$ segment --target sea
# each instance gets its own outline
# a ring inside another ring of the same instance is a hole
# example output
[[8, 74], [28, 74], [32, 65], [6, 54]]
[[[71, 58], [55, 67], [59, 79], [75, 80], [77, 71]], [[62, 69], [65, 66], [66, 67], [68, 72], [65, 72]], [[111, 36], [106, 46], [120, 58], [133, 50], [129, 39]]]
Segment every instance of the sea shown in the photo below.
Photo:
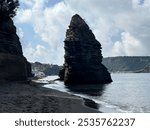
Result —
[[109, 84], [101, 85], [94, 84], [92, 85], [85, 85], [69, 86], [65, 86], [63, 82], [57, 80], [53, 82], [51, 82], [51, 81], [58, 78], [58, 76], [49, 76], [40, 80], [40, 82], [44, 82], [46, 83], [50, 82], [52, 83], [44, 85], [43, 87], [54, 89], [59, 91], [78, 96], [82, 98], [85, 105], [91, 108], [96, 109], [101, 112], [108, 113], [149, 113], [150, 111], [150, 73], [113, 73], [111, 75], [113, 82]]

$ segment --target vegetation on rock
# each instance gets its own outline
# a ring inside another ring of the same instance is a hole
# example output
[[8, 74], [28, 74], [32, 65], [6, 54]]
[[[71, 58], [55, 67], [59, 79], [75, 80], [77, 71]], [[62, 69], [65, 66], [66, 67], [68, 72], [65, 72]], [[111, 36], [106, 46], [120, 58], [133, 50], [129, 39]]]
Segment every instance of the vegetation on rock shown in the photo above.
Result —
[[0, 17], [11, 17], [11, 18], [15, 16], [16, 14], [16, 12], [19, 6], [19, 1], [17, 0], [0, 0]]

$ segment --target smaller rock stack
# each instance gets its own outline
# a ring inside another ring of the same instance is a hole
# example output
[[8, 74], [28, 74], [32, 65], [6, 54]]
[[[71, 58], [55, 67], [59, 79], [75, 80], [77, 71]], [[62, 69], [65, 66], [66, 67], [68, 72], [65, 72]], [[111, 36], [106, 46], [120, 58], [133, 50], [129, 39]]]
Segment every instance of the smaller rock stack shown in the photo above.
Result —
[[110, 74], [107, 70], [107, 68], [103, 65], [102, 64], [101, 44], [96, 40], [94, 35], [87, 24], [86, 23], [78, 14], [77, 14], [73, 16], [69, 26], [69, 28], [66, 33], [65, 46], [64, 45], [65, 53], [65, 57], [64, 55], [65, 61], [64, 66], [62, 70], [60, 71], [59, 75], [61, 80], [64, 80], [65, 85], [85, 84], [103, 84], [112, 82], [112, 80]]
[[15, 27], [13, 22], [11, 18], [6, 16], [0, 15], [0, 80], [16, 81], [25, 80], [27, 79], [27, 77], [31, 76], [31, 66], [29, 62], [28, 63], [26, 59], [23, 55], [21, 44], [19, 40], [19, 38], [16, 33], [16, 27]]

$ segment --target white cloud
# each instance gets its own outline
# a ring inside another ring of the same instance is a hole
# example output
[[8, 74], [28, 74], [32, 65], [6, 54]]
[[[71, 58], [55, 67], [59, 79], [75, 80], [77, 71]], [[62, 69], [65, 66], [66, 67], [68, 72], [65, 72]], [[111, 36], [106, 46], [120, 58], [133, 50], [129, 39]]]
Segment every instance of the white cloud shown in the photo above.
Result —
[[143, 5], [149, 9], [150, 12], [150, 0], [145, 0], [145, 1]]
[[47, 55], [48, 53], [47, 47], [46, 49], [44, 46], [43, 46], [39, 44], [35, 46], [37, 47], [33, 47], [31, 43], [30, 43], [24, 48], [23, 52], [24, 50], [24, 55], [26, 55], [26, 56], [30, 62], [33, 62], [41, 60], [39, 61], [44, 62], [48, 60], [48, 57], [51, 55]]
[[18, 10], [17, 17], [17, 22], [22, 23], [24, 23], [31, 22], [32, 18], [32, 11], [29, 9], [23, 10], [23, 9], [19, 11]]
[[45, 8], [42, 13], [43, 13], [43, 15], [42, 19], [39, 19], [39, 17], [36, 17], [36, 22], [34, 22], [34, 28], [36, 32], [36, 33], [40, 35], [43, 41], [48, 42], [50, 46], [55, 46], [56, 48], [56, 44], [59, 45], [59, 44], [62, 45], [61, 43], [63, 43], [65, 32], [67, 27], [69, 23], [69, 19], [71, 19], [67, 16], [70, 15], [70, 18], [73, 13], [71, 13], [72, 11], [70, 9], [66, 8], [65, 4], [63, 2], [59, 3], [55, 6], [52, 8]]
[[[41, 0], [39, 3], [39, 1], [35, 3], [33, 7], [29, 10], [29, 9], [22, 11], [19, 12], [20, 15], [18, 15], [17, 22], [22, 23], [29, 22], [31, 23], [36, 34], [39, 35], [44, 42], [48, 43], [49, 46], [45, 52], [47, 55], [48, 58], [45, 59], [45, 62], [55, 63], [62, 64], [64, 60], [63, 57], [64, 54], [63, 43], [65, 36], [66, 29], [69, 24], [70, 20], [70, 17], [74, 14], [72, 10], [69, 7], [67, 8], [63, 1], [59, 3], [58, 4], [51, 8], [43, 8], [46, 2]], [[33, 58], [29, 55], [28, 55], [25, 50], [24, 55], [30, 60], [32, 59], [36, 60], [36, 58]], [[31, 47], [32, 52], [38, 53], [37, 52], [37, 51], [30, 45], [31, 46], [27, 46], [27, 48]], [[28, 12], [32, 12], [29, 15], [33, 17], [27, 17], [27, 15], [23, 15], [28, 11]], [[44, 56], [44, 53], [39, 53], [42, 55], [39, 57], [42, 57], [46, 56], [46, 54]], [[41, 59], [37, 57], [37, 61], [39, 59]], [[48, 53], [52, 53], [51, 55]], [[43, 59], [42, 60], [44, 63]], [[69, 18], [68, 16], [69, 14]]]
[[[72, 14], [79, 13], [86, 21], [102, 45], [102, 51], [104, 56], [123, 55], [150, 55], [149, 48], [150, 50], [150, 45], [149, 43], [150, 39], [149, 35], [150, 29], [150, 16], [148, 15], [150, 12], [150, 0], [144, 0], [140, 6], [139, 0], [96, 0], [65, 0], [51, 7], [46, 6], [48, 0], [31, 0], [30, 4], [22, 0], [25, 4], [30, 5], [28, 9], [20, 10], [17, 17], [17, 21], [21, 23], [29, 22], [31, 23], [36, 34], [41, 37], [43, 41], [48, 43], [49, 48], [45, 47], [45, 53], [46, 51], [48, 59], [45, 59], [45, 62], [50, 62], [51, 64], [55, 55], [55, 62], [63, 63], [63, 42], [65, 37], [65, 33], [70, 21]], [[117, 38], [116, 41], [111, 40], [114, 36]], [[38, 53], [41, 55], [46, 55], [42, 53]], [[54, 53], [50, 56], [49, 53]], [[123, 34], [117, 34], [121, 32]]]
[[112, 51], [114, 55], [114, 56], [123, 55], [131, 56], [135, 55], [137, 56], [138, 54], [138, 56], [142, 55], [142, 54], [144, 50], [143, 46], [139, 43], [141, 42], [139, 41], [132, 36], [130, 36], [132, 35], [126, 32], [123, 32], [121, 35], [121, 41], [114, 42], [116, 43], [114, 45]]
[[20, 0], [20, 3], [23, 3], [27, 5], [28, 6], [33, 6], [34, 2], [34, 0]]
[[[60, 50], [61, 51], [57, 50], [50, 50], [41, 44], [37, 44], [34, 48], [33, 46], [30, 42], [28, 45], [27, 43], [27, 47], [26, 45], [23, 49], [24, 54], [28, 60], [28, 61], [32, 62], [39, 61], [43, 63], [51, 63], [55, 64], [62, 65], [61, 57], [59, 57], [61, 52], [61, 54], [64, 53]], [[45, 62], [48, 61], [50, 62]]]

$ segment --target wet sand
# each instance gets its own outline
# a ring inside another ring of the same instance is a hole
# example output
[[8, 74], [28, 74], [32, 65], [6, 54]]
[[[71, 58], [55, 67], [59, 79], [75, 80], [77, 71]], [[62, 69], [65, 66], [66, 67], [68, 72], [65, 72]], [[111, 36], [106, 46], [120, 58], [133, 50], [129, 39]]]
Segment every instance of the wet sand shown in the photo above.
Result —
[[0, 112], [3, 113], [94, 113], [98, 112], [97, 110], [87, 107], [84, 105], [83, 100], [82, 98], [65, 93], [50, 89], [42, 87], [42, 84], [37, 83], [33, 82], [29, 82], [31, 83], [0, 83]]

